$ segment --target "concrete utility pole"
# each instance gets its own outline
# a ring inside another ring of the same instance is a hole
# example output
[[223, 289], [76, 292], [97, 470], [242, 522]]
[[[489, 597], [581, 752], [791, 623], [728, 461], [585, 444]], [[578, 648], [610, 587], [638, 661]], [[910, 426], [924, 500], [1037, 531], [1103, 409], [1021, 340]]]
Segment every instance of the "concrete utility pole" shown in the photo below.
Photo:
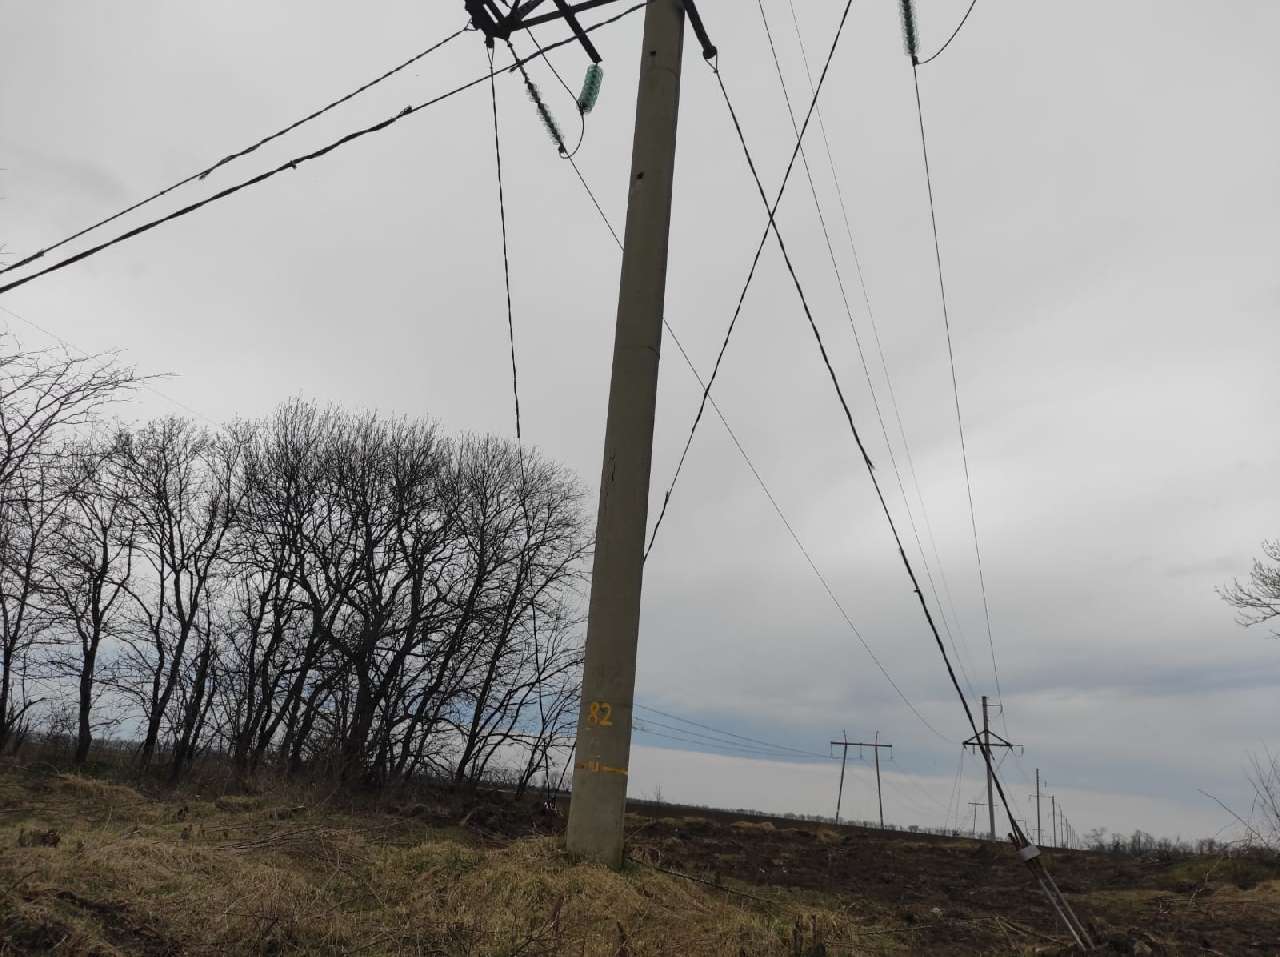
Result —
[[831, 742], [832, 745], [840, 744], [842, 747], [841, 767], [835, 816], [835, 823], [839, 825], [843, 785], [844, 782], [849, 742], [847, 740], [847, 733], [842, 730], [842, 740], [838, 742]]
[[616, 868], [621, 865], [646, 526], [668, 248], [686, 7], [678, 0], [652, 0], [646, 9], [612, 368], [605, 438], [572, 793], [566, 842], [569, 852]]
[[976, 825], [978, 808], [987, 806], [985, 802], [979, 801], [972, 801], [967, 803], [973, 808], [973, 822], [971, 831], [971, 835], [976, 838]]
[[[884, 829], [884, 821], [879, 758], [879, 751], [882, 747], [891, 749], [894, 745], [878, 743], [878, 729], [873, 743], [859, 742], [849, 742], [846, 735], [842, 731], [842, 739], [838, 741], [830, 741], [831, 746], [839, 745], [844, 749], [842, 760], [840, 787], [841, 793], [843, 788], [845, 758], [850, 747], [869, 748], [874, 750], [880, 827]], [[838, 795], [837, 810], [837, 824], [839, 819], [840, 799]]]
[[1053, 846], [1058, 846], [1057, 827], [1057, 814], [1056, 797], [1051, 795], [1051, 803], [1052, 811], [1051, 815], [1052, 819]]
[[994, 766], [991, 749], [995, 747], [1011, 749], [1022, 746], [1012, 744], [991, 730], [989, 722], [989, 698], [982, 695], [983, 729], [979, 735], [975, 735], [963, 742], [964, 746], [978, 748], [984, 755], [986, 767], [988, 807], [989, 815], [989, 834], [992, 841], [996, 840], [995, 816], [993, 798], [993, 788]]
[[1035, 771], [1036, 788], [1035, 801], [1036, 799], [1037, 822], [1037, 844], [1043, 844], [1042, 833], [1040, 771], [1037, 767]]
[[[878, 729], [875, 736], [875, 744], [873, 744], [877, 785], [877, 792], [879, 811], [879, 817], [880, 829], [884, 828], [883, 799], [882, 798], [879, 753], [881, 746], [878, 741]], [[884, 745], [884, 747], [892, 748], [892, 745]]]

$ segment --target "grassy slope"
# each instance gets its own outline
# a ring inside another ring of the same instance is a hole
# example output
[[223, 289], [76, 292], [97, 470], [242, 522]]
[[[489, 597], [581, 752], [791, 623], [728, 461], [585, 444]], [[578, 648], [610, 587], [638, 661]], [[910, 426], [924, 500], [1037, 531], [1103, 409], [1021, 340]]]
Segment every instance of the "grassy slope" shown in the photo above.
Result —
[[789, 953], [797, 919], [837, 937], [851, 934], [850, 920], [814, 901], [766, 905], [635, 865], [619, 873], [567, 860], [552, 835], [499, 840], [476, 830], [422, 823], [437, 810], [420, 805], [403, 814], [299, 808], [293, 800], [237, 798], [157, 800], [116, 784], [68, 774], [34, 775], [10, 772], [0, 778], [0, 953], [56, 951], [69, 954], [387, 953], [440, 954], [750, 954]]
[[[633, 821], [633, 847], [649, 865], [631, 864], [620, 873], [567, 860], [551, 830], [558, 826], [499, 802], [469, 808], [444, 795], [426, 802], [339, 807], [331, 793], [275, 792], [259, 797], [143, 794], [131, 787], [50, 770], [0, 770], [0, 953], [131, 954], [244, 954], [325, 953], [485, 955], [671, 955], [1059, 953], [1052, 918], [1021, 922], [1031, 911], [1010, 892], [958, 899], [950, 889], [989, 869], [992, 846], [899, 840], [813, 828], [800, 832], [758, 823], [719, 824], [695, 818]], [[1225, 862], [1205, 880], [1206, 861], [1185, 862], [1136, 878], [1107, 859], [1075, 854], [1058, 872], [1088, 892], [1073, 895], [1091, 916], [1157, 932], [1126, 935], [1124, 953], [1280, 953], [1280, 947], [1238, 950], [1221, 942], [1280, 941], [1280, 920], [1259, 924], [1258, 907], [1280, 916], [1280, 881], [1274, 868], [1240, 879], [1241, 862]], [[1179, 944], [1190, 924], [1155, 920], [1169, 908], [1187, 907], [1221, 949]], [[951, 853], [951, 873], [927, 887], [917, 877]], [[653, 865], [720, 877], [719, 888], [665, 873]], [[865, 869], [849, 878], [832, 862], [860, 860]], [[1011, 888], [1027, 882], [1013, 869]], [[1257, 926], [1237, 935], [1242, 919]]]

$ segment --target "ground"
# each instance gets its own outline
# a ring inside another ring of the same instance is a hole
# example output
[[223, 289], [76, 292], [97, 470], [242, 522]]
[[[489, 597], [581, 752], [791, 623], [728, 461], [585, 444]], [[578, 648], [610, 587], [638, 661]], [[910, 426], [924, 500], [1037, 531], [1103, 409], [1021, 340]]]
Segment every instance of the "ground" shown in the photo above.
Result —
[[[0, 954], [287, 954], [588, 955], [639, 957], [644, 955], [1059, 954], [1071, 953], [1063, 929], [1012, 848], [973, 841], [641, 806], [628, 820], [630, 860], [621, 873], [569, 860], [560, 847], [562, 819], [500, 792], [471, 798], [444, 791], [388, 794], [376, 799], [341, 797], [331, 788], [274, 788], [259, 794], [229, 793], [224, 788], [154, 791], [46, 767], [0, 769]], [[1252, 859], [1147, 860], [1058, 851], [1047, 864], [1081, 916], [1091, 923], [1107, 952], [1141, 954], [1280, 954], [1280, 865]]]

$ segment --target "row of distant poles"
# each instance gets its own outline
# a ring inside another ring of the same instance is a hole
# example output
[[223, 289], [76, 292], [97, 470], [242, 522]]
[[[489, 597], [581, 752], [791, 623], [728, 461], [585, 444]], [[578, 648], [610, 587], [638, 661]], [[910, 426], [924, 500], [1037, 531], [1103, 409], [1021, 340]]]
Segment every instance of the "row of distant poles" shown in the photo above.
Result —
[[[1045, 846], [1045, 838], [1042, 811], [1042, 798], [1047, 798], [1050, 806], [1050, 846], [1075, 847], [1077, 842], [1077, 837], [1055, 795], [1042, 793], [1042, 779], [1040, 769], [1035, 768], [1035, 793], [1028, 798], [1034, 798], [1036, 810], [1036, 844]], [[829, 747], [841, 749], [841, 763], [835, 811], [835, 824], [840, 824], [843, 791], [849, 748], [871, 749], [873, 753], [880, 828], [885, 827], [880, 758], [880, 750], [892, 752], [893, 744], [880, 742], [880, 733], [877, 729], [872, 742], [849, 740], [843, 731], [841, 739], [829, 741]], [[972, 736], [962, 744], [967, 749], [986, 748], [989, 754], [994, 749], [1021, 749], [1022, 745], [1015, 745], [990, 728], [990, 704], [988, 696], [982, 696], [983, 730], [979, 735]], [[989, 821], [988, 838], [993, 841], [997, 840], [992, 770], [988, 763], [986, 767], [987, 789], [987, 801], [971, 801], [967, 803], [974, 811], [973, 835], [977, 834], [977, 813], [980, 808], [987, 808]]]

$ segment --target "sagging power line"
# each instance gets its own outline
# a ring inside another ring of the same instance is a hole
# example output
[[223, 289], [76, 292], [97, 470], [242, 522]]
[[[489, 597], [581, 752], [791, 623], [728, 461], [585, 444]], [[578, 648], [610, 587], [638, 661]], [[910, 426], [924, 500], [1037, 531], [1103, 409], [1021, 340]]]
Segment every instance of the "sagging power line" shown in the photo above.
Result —
[[956, 38], [964, 27], [977, 4], [977, 0], [972, 0], [961, 19], [946, 41], [931, 55], [919, 61], [919, 65], [923, 66], [935, 60], [942, 55]]
[[91, 232], [145, 206], [186, 185], [203, 180], [222, 167], [250, 154], [349, 101], [443, 48], [467, 30], [463, 27], [364, 84], [301, 118], [243, 148], [229, 154], [208, 167], [155, 192], [143, 199], [58, 241], [44, 247], [1, 269], [0, 274], [17, 269], [41, 258], [45, 255]]
[[[929, 512], [921, 487], [910, 443], [881, 337], [875, 309], [873, 305], [854, 234], [850, 215], [822, 109], [821, 104], [814, 108], [818, 131], [822, 139], [850, 253], [879, 360], [879, 366], [882, 373], [908, 470], [939, 577], [941, 581], [955, 632], [959, 637], [960, 648], [969, 661], [969, 668], [976, 672], [961, 617], [958, 613], [937, 542]], [[795, 1], [787, 0], [793, 27], [810, 93], [814, 87], [814, 79]], [[954, 637], [948, 628], [948, 639], [955, 643]], [[938, 602], [936, 591], [930, 575], [931, 587]], [[971, 683], [966, 676], [966, 683], [974, 695]], [[861, 356], [861, 343], [855, 339]], [[947, 615], [942, 616], [946, 628]]]
[[[297, 156], [271, 169], [219, 191], [204, 199], [187, 205], [167, 215], [154, 219], [60, 261], [0, 286], [0, 294], [13, 290], [47, 274], [60, 270], [176, 219], [183, 217], [203, 207], [267, 180], [283, 172], [294, 170], [304, 163], [324, 156], [356, 140], [385, 129], [408, 117], [447, 100], [489, 80], [491, 75], [487, 73], [418, 104], [409, 106], [382, 121], [351, 132], [316, 150]], [[613, 16], [585, 29], [589, 33], [616, 22], [648, 5], [645, 1], [633, 5]], [[498, 72], [502, 73], [514, 71], [541, 53], [535, 53]], [[539, 49], [551, 50], [577, 41], [574, 36]]]
[[941, 256], [939, 234], [919, 81], [919, 63], [916, 51], [916, 38], [912, 0], [901, 0], [905, 40], [911, 64], [923, 163], [926, 182], [938, 284], [945, 333], [953, 396], [976, 564], [997, 699], [1001, 706], [1003, 717], [1003, 699], [995, 648], [976, 517], [966, 438], [960, 400], [949, 308]]
[[[936, 263], [946, 331], [953, 387], [975, 551], [997, 694], [1001, 694], [985, 586], [959, 398], [942, 266], [932, 182], [928, 164], [927, 144], [919, 85], [919, 63], [912, 0], [900, 0], [904, 35], [911, 66], [929, 199]], [[1076, 915], [1039, 858], [1040, 850], [1029, 841], [1012, 813], [1008, 798], [993, 766], [989, 735], [982, 751], [990, 779], [998, 792], [1010, 820], [1011, 838], [1022, 858], [1079, 946], [1086, 950], [1094, 947], [1088, 930]], [[948, 662], [948, 670], [975, 737], [978, 733], [972, 712]], [[930, 624], [945, 662], [946, 652], [930, 617]], [[899, 550], [915, 585], [915, 577], [899, 540]], [[926, 617], [930, 614], [917, 585], [916, 590]], [[987, 722], [984, 698], [984, 727]]]
[[680, 457], [663, 498], [658, 517], [650, 534], [645, 553], [646, 557], [651, 553], [674, 490], [678, 482], [695, 435], [699, 426], [726, 352], [769, 237], [775, 226], [774, 220], [801, 151], [803, 138], [811, 120], [852, 7], [852, 0], [847, 0], [820, 76], [780, 184], [772, 205], [766, 200], [767, 220], [758, 243], [732, 315], [721, 342], [711, 374], [708, 378]]
[[[710, 382], [701, 375], [670, 322], [664, 315], [661, 322], [702, 391], [702, 401], [709, 405], [721, 422], [729, 438], [838, 613], [892, 689], [912, 714], [930, 733], [944, 741], [952, 741], [928, 720], [901, 688], [858, 628], [774, 495], [710, 391]], [[619, 250], [623, 250], [623, 242], [571, 154], [568, 160], [599, 218], [610, 234]], [[721, 349], [721, 356], [733, 327], [733, 320]], [[667, 493], [668, 499], [678, 477], [677, 472]], [[689, 443], [701, 415], [701, 409], [690, 436]], [[657, 525], [652, 532], [656, 537]], [[746, 281], [750, 285], [750, 273]]]
[[[866, 467], [882, 511], [888, 523], [905, 570], [973, 733], [978, 735], [976, 722], [904, 546], [876, 475], [874, 466], [859, 432], [792, 261], [776, 222], [745, 135], [717, 64], [712, 64], [713, 69], [759, 197], [770, 212], [770, 226], [797, 294], [854, 441]], [[1014, 842], [1023, 858], [1078, 940], [1088, 940], [1087, 930], [1077, 920], [1037, 858], [1038, 850], [1028, 841], [1012, 811], [1005, 789], [995, 773], [989, 748], [982, 748], [984, 759], [991, 771], [991, 779], [1007, 812]], [[909, 0], [903, 0], [904, 21], [914, 68], [914, 30]]]
[[[972, 684], [958, 649], [928, 561], [894, 450], [888, 432], [875, 385], [853, 314], [824, 213], [806, 151], [801, 145], [800, 158], [843, 306], [847, 318], [881, 433], [918, 552], [947, 636], [957, 657], [957, 661], [970, 693], [974, 694]], [[757, 6], [770, 51], [776, 74], [793, 131], [799, 137], [799, 128], [778, 55], [774, 38], [762, 0], [757, 0]], [[820, 129], [822, 125], [820, 114], [815, 107]], [[865, 281], [862, 289], [866, 298]]]

